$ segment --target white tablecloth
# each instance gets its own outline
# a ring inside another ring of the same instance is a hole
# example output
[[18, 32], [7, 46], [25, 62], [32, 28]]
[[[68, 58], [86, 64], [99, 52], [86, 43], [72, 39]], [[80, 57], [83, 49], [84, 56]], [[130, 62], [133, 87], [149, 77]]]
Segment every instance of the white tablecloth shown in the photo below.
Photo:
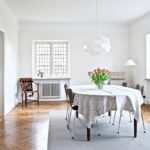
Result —
[[143, 103], [143, 99], [140, 91], [135, 89], [125, 87], [121, 86], [113, 85], [105, 85], [102, 90], [98, 89], [95, 85], [81, 85], [79, 86], [72, 86], [73, 93], [75, 93], [74, 102], [74, 104], [79, 106], [79, 113], [83, 115], [84, 120], [88, 128], [89, 127], [90, 129], [93, 120], [94, 120], [95, 117], [105, 113], [106, 112], [113, 110], [126, 110], [134, 112], [135, 116], [134, 117], [138, 122], [141, 118], [141, 106]]

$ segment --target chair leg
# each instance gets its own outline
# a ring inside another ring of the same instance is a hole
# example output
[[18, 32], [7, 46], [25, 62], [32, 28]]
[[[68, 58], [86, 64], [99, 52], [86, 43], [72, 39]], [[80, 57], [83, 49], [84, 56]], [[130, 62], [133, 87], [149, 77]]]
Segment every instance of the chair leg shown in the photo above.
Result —
[[39, 105], [39, 93], [37, 93], [37, 105]]
[[79, 116], [78, 111], [78, 110], [76, 110], [76, 118], [78, 118], [78, 114]]
[[22, 109], [23, 107], [23, 94], [21, 94], [22, 100]]
[[111, 116], [111, 111], [108, 111], [108, 116]]
[[144, 131], [145, 134], [146, 132], [146, 130], [144, 122], [143, 115], [141, 111], [142, 122]]
[[113, 119], [113, 121], [112, 125], [114, 125], [116, 115], [116, 111], [115, 111]]
[[96, 118], [96, 124], [98, 124], [98, 136], [102, 135], [100, 133], [100, 125], [99, 120], [98, 122]]
[[25, 107], [27, 107], [27, 93], [25, 91]]
[[75, 125], [76, 115], [74, 115], [74, 124], [72, 134], [72, 139], [74, 139], [74, 137]]
[[122, 114], [122, 109], [120, 112], [119, 122], [118, 131], [118, 135], [120, 131], [121, 118]]
[[67, 128], [70, 129], [70, 123], [72, 112], [72, 108], [68, 117]]
[[129, 112], [130, 122], [132, 122], [131, 113], [132, 112]]
[[69, 129], [69, 121], [71, 113], [71, 109], [68, 105], [68, 112], [66, 114], [67, 128]]
[[67, 108], [65, 120], [69, 119], [67, 118], [68, 116], [69, 106], [70, 104], [68, 102]]
[[110, 116], [109, 123], [111, 123], [111, 120], [112, 112], [110, 112]]

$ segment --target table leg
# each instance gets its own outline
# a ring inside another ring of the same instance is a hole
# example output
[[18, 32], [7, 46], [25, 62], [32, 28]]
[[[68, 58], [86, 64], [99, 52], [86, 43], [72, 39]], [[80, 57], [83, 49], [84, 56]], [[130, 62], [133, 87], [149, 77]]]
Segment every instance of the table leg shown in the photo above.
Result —
[[108, 116], [111, 116], [111, 111], [108, 111]]
[[134, 138], [138, 137], [137, 136], [137, 121], [138, 120], [134, 119]]
[[78, 110], [76, 110], [76, 118], [78, 118]]
[[90, 128], [87, 128], [87, 141], [90, 141]]

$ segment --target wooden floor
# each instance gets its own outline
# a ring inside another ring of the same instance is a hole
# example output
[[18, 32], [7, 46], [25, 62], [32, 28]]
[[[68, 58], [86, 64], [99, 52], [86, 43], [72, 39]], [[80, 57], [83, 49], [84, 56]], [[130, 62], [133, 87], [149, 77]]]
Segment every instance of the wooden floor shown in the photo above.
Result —
[[[45, 150], [47, 149], [48, 129], [48, 124], [49, 118], [48, 114], [50, 110], [55, 110], [66, 109], [66, 103], [64, 102], [41, 102], [39, 106], [33, 103], [30, 103], [26, 109], [22, 109], [20, 104], [19, 105], [7, 115], [3, 118], [1, 119], [0, 124], [0, 150]], [[144, 105], [142, 108], [143, 113], [145, 122], [150, 123], [150, 105]], [[65, 115], [64, 118], [65, 120]]]

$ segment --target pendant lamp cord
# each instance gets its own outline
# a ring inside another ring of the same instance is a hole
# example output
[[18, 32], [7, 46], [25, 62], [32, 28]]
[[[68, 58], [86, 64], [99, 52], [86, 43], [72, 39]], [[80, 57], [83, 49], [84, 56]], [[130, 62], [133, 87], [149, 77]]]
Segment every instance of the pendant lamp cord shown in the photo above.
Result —
[[96, 36], [98, 33], [98, 0], [96, 0]]

